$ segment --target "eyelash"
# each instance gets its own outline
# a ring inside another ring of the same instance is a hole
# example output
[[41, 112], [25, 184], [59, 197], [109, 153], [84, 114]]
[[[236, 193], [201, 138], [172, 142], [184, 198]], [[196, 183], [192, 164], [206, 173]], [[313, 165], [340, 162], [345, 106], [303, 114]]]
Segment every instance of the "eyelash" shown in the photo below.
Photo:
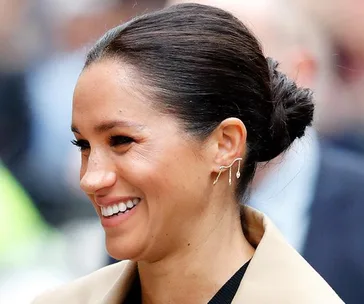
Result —
[[[112, 136], [110, 137], [109, 138], [109, 143], [111, 147], [116, 147], [122, 145], [126, 145], [131, 143], [135, 141], [131, 138], [126, 136]], [[89, 143], [85, 140], [72, 140], [71, 143], [76, 146], [79, 147], [80, 151], [84, 151], [90, 148], [90, 147]]]
[[79, 148], [80, 151], [85, 151], [85, 150], [90, 148], [89, 143], [87, 141], [83, 140], [72, 140], [71, 143]]

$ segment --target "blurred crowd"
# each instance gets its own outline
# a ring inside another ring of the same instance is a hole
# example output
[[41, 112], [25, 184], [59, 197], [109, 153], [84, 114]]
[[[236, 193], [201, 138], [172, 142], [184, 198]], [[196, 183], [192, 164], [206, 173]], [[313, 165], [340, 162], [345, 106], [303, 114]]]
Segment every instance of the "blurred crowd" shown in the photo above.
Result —
[[316, 110], [315, 123], [304, 138], [296, 143], [288, 152], [269, 163], [260, 166], [252, 186], [252, 195], [247, 203], [268, 214], [290, 242], [332, 286], [346, 303], [364, 303], [364, 226], [361, 222], [364, 215], [364, 37], [364, 1], [352, 0], [199, 0], [193, 1], [129, 0], [0, 0], [0, 266], [0, 303], [29, 303], [34, 296], [47, 289], [67, 282], [113, 262], [104, 249], [103, 232], [92, 206], [78, 188], [79, 153], [72, 145], [71, 120], [72, 94], [88, 48], [105, 31], [140, 14], [182, 2], [195, 2], [218, 6], [232, 12], [246, 24], [258, 37], [266, 54], [278, 60], [283, 71], [300, 85], [312, 88], [315, 94]]

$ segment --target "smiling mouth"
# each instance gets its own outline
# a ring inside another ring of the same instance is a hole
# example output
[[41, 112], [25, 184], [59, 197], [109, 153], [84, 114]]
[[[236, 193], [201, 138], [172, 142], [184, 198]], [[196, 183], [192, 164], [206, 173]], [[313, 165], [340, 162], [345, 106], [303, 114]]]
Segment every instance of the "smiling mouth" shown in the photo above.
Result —
[[139, 198], [134, 198], [134, 199], [126, 201], [127, 202], [122, 202], [112, 205], [105, 207], [101, 207], [101, 213], [104, 217], [108, 218], [116, 216], [127, 213], [140, 203], [141, 199]]

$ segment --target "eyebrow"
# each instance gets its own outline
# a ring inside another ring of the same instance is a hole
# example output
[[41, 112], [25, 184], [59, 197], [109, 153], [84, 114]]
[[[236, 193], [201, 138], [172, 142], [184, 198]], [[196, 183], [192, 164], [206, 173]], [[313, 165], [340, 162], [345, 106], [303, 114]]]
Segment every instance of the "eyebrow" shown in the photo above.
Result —
[[[138, 124], [132, 122], [116, 120], [111, 120], [113, 121], [109, 121], [103, 122], [93, 128], [96, 133], [103, 133], [116, 127], [136, 127], [141, 128], [145, 126]], [[80, 134], [80, 132], [78, 128], [74, 125], [73, 126], [72, 124], [71, 129], [72, 132]]]

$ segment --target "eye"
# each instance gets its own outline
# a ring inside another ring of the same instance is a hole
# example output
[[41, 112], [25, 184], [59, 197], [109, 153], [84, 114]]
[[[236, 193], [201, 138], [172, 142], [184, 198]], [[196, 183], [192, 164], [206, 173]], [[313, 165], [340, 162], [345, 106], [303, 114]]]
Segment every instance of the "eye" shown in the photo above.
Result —
[[130, 137], [124, 136], [111, 136], [109, 140], [110, 140], [110, 144], [113, 148], [114, 147], [122, 145], [126, 145], [131, 143], [134, 142], [134, 139]]
[[83, 140], [72, 140], [71, 143], [76, 146], [79, 147], [80, 151], [84, 151], [90, 148], [90, 146], [88, 142], [89, 141]]

